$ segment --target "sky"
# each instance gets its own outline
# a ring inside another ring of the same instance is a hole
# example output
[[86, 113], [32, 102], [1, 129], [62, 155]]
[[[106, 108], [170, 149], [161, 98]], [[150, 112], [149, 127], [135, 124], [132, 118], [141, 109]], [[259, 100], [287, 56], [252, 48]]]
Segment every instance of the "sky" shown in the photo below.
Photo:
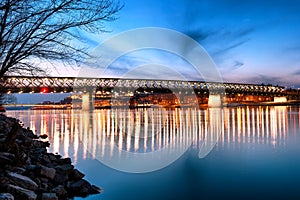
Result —
[[[268, 84], [278, 85], [300, 89], [300, 0], [274, 0], [270, 1], [246, 0], [147, 0], [123, 0], [124, 6], [117, 15], [118, 19], [112, 22], [105, 23], [107, 32], [98, 34], [92, 34], [80, 31], [77, 32], [87, 43], [92, 54], [105, 42], [127, 31], [139, 28], [153, 27], [169, 29], [187, 35], [201, 45], [213, 61], [223, 81], [239, 83]], [[176, 79], [181, 78], [191, 80], [201, 80], [194, 67], [185, 59], [171, 52], [155, 49], [140, 49], [124, 54], [114, 61], [107, 70], [98, 73], [88, 72], [88, 76], [95, 77], [151, 78], [166, 79]], [[83, 64], [79, 70], [68, 67], [60, 67], [52, 71], [52, 76], [80, 76], [87, 71]], [[162, 40], [161, 43], [168, 43], [176, 45], [178, 41], [172, 41]], [[122, 42], [112, 46], [111, 48], [122, 49]], [[187, 54], [194, 50], [182, 48]], [[134, 44], [134, 34], [132, 40]]]
[[[300, 11], [300, 1], [282, 0], [265, 1], [247, 0], [243, 1], [237, 0], [147, 0], [140, 1], [136, 0], [125, 0], [123, 9], [118, 14], [119, 18], [115, 21], [106, 23], [106, 29], [110, 32], [97, 35], [81, 33], [89, 43], [91, 51], [106, 40], [126, 31], [137, 28], [152, 27], [157, 27], [171, 29], [187, 35], [199, 43], [212, 58], [220, 73], [223, 81], [230, 82], [253, 83], [269, 83], [292, 87], [300, 87]], [[143, 49], [129, 53], [121, 57], [112, 64], [104, 76], [110, 76], [121, 77], [126, 71], [131, 70], [141, 65], [162, 65], [173, 69], [189, 79], [197, 79], [191, 66], [181, 58], [169, 52]], [[154, 68], [149, 70], [149, 74], [157, 72]], [[167, 79], [168, 74], [164, 74]]]

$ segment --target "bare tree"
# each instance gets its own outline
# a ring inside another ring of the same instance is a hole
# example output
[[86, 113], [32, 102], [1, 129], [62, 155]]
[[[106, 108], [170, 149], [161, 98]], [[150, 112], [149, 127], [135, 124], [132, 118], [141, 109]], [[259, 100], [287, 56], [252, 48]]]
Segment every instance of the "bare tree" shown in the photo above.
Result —
[[32, 60], [44, 60], [52, 62], [58, 61], [71, 64], [81, 62], [84, 57], [88, 55], [87, 50], [83, 45], [74, 46], [74, 41], [81, 40], [80, 36], [76, 35], [76, 30], [80, 29], [87, 32], [98, 33], [105, 31], [104, 26], [104, 22], [116, 20], [116, 14], [122, 7], [118, 1], [110, 0], [18, 0], [1, 0], [0, 6], [0, 77], [6, 74], [20, 72], [41, 72], [44, 70], [36, 65]]

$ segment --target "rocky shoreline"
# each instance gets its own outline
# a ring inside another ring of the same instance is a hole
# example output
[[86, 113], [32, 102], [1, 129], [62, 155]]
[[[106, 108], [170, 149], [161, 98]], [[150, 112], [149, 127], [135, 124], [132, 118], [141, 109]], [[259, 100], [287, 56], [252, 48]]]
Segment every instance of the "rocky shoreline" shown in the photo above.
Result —
[[39, 139], [48, 136], [36, 136], [31, 130], [23, 128], [18, 120], [14, 118], [7, 117], [4, 115], [0, 115], [0, 200], [47, 200], [70, 199], [76, 196], [84, 197], [90, 194], [96, 194], [101, 192], [100, 188], [91, 184], [83, 178], [84, 174], [82, 173], [73, 166], [70, 158], [63, 158], [59, 155], [47, 152], [47, 148], [51, 143], [42, 141]]

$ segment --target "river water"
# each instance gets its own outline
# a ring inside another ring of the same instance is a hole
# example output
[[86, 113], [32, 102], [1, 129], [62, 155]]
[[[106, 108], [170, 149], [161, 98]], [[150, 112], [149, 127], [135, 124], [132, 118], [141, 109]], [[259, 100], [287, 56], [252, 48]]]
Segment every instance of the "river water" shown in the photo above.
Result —
[[135, 109], [106, 109], [89, 112], [78, 110], [33, 110], [7, 111], [7, 116], [16, 117], [24, 122], [25, 127], [29, 127], [38, 134], [48, 134], [51, 145], [49, 151], [71, 158], [77, 168], [86, 174], [85, 178], [95, 185], [101, 186], [104, 190], [103, 194], [89, 196], [85, 199], [115, 200], [120, 199], [143, 200], [154, 199], [158, 200], [179, 199], [300, 199], [300, 134], [299, 130], [300, 118], [300, 107], [294, 106], [259, 106], [257, 107], [240, 107], [216, 109], [204, 109], [200, 110], [189, 108], [166, 109], [162, 108]]

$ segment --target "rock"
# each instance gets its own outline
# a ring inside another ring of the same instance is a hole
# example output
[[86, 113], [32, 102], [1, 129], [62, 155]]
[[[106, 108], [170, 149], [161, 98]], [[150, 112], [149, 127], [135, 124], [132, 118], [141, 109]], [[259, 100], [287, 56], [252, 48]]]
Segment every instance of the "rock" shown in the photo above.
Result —
[[3, 156], [4, 156], [11, 159], [15, 159], [15, 155], [11, 153], [5, 152], [0, 152], [0, 155]]
[[41, 198], [41, 200], [58, 200], [58, 196], [57, 198], [56, 193], [42, 193]]
[[33, 143], [32, 143], [34, 147], [39, 148], [43, 148], [51, 146], [50, 145], [50, 143], [48, 141], [46, 142], [41, 141], [37, 140], [33, 140]]
[[41, 186], [41, 180], [39, 178], [35, 177], [34, 180], [38, 185], [40, 188]]
[[57, 184], [65, 184], [67, 182], [68, 178], [68, 176], [65, 172], [57, 171], [54, 178], [53, 182]]
[[36, 171], [38, 167], [37, 165], [29, 165], [26, 167], [27, 171]]
[[2, 173], [0, 176], [0, 192], [3, 192], [1, 190], [3, 185], [10, 184], [11, 182], [11, 181], [8, 177], [4, 176], [3, 175]]
[[33, 133], [32, 130], [31, 130], [27, 128], [28, 129], [23, 129], [23, 135], [27, 137], [28, 138], [34, 139], [38, 139], [38, 136]]
[[88, 195], [89, 194], [96, 194], [101, 192], [101, 189], [96, 186], [92, 186], [90, 183], [83, 179], [80, 180], [74, 183], [70, 184], [69, 188], [72, 193], [79, 196], [83, 196], [83, 197]]
[[48, 179], [46, 178], [41, 177], [39, 178], [42, 183], [48, 183]]
[[26, 153], [22, 152], [20, 152], [18, 158], [20, 163], [21, 162], [26, 162], [29, 157], [28, 157]]
[[55, 155], [51, 153], [48, 153], [48, 156], [51, 161], [56, 161], [57, 159]]
[[43, 189], [47, 190], [48, 188], [48, 184], [46, 183], [41, 183], [41, 189]]
[[44, 176], [52, 180], [54, 179], [56, 171], [54, 168], [50, 168], [43, 166], [41, 166], [40, 171], [40, 175]]
[[32, 158], [28, 157], [25, 162], [26, 165], [30, 165], [31, 163], [31, 159]]
[[38, 186], [33, 180], [28, 177], [15, 173], [11, 172], [7, 174], [8, 176], [16, 185], [21, 186], [27, 189], [31, 190], [35, 190]]
[[42, 155], [40, 158], [41, 161], [46, 164], [50, 163], [51, 161], [47, 155]]
[[19, 120], [0, 115], [0, 192], [8, 192], [6, 193], [0, 194], [0, 200], [8, 199], [29, 200], [48, 200], [65, 199], [72, 196], [84, 196], [101, 192], [101, 189], [96, 186], [92, 185], [87, 181], [82, 179], [85, 175], [78, 170], [74, 168], [70, 158], [64, 158], [60, 155], [47, 152], [47, 147], [51, 144], [48, 142], [44, 142], [40, 139], [46, 138], [48, 135], [36, 136], [31, 130], [22, 128], [17, 133], [14, 142], [14, 146], [9, 150], [16, 153], [14, 154], [7, 152], [5, 140], [6, 140], [8, 134]]
[[8, 164], [11, 164], [15, 158], [15, 155], [7, 152], [0, 152], [0, 164], [1, 164], [0, 166]]
[[14, 161], [13, 160], [5, 156], [0, 155], [0, 166], [4, 166], [5, 165], [10, 164]]
[[39, 148], [34, 148], [33, 152], [34, 150], [34, 153], [39, 154], [44, 154], [48, 151], [44, 148], [43, 147]]
[[89, 194], [89, 190], [93, 187], [92, 186], [90, 183], [83, 179], [80, 179], [82, 180], [77, 181], [74, 183], [70, 184], [70, 190], [72, 193], [73, 194], [78, 196], [82, 196], [84, 197], [88, 195]]
[[102, 192], [103, 190], [97, 186], [93, 185], [92, 186], [92, 191], [91, 189], [90, 194], [98, 194]]
[[85, 175], [78, 170], [77, 169], [73, 169], [69, 176], [70, 180], [78, 181], [78, 180], [82, 179]]
[[13, 170], [12, 171], [19, 174], [22, 174], [26, 172], [26, 169], [25, 169], [21, 167], [15, 167], [11, 169]]
[[67, 164], [63, 165], [59, 165], [55, 167], [56, 170], [61, 171], [68, 173], [70, 173], [74, 168], [74, 166], [70, 164]]
[[86, 180], [82, 179], [78, 181], [75, 181], [77, 182], [71, 184], [70, 187], [71, 190], [75, 192], [78, 191], [79, 191], [83, 188], [91, 187], [90, 182], [89, 184]]
[[66, 196], [67, 195], [67, 191], [65, 189], [63, 185], [60, 185], [56, 186], [53, 190], [52, 188], [52, 192], [56, 193], [58, 196]]
[[14, 200], [14, 196], [12, 194], [8, 193], [0, 193], [0, 200]]
[[37, 198], [37, 196], [33, 191], [29, 190], [26, 189], [21, 187], [9, 184], [5, 185], [4, 187], [6, 190], [8, 192], [12, 194], [13, 194], [14, 197], [19, 200], [19, 199], [22, 200], [36, 200]]
[[65, 164], [71, 164], [72, 163], [70, 158], [63, 158], [59, 160], [58, 159], [58, 164], [64, 165]]
[[57, 153], [54, 154], [57, 159], [60, 159], [62, 156]]

